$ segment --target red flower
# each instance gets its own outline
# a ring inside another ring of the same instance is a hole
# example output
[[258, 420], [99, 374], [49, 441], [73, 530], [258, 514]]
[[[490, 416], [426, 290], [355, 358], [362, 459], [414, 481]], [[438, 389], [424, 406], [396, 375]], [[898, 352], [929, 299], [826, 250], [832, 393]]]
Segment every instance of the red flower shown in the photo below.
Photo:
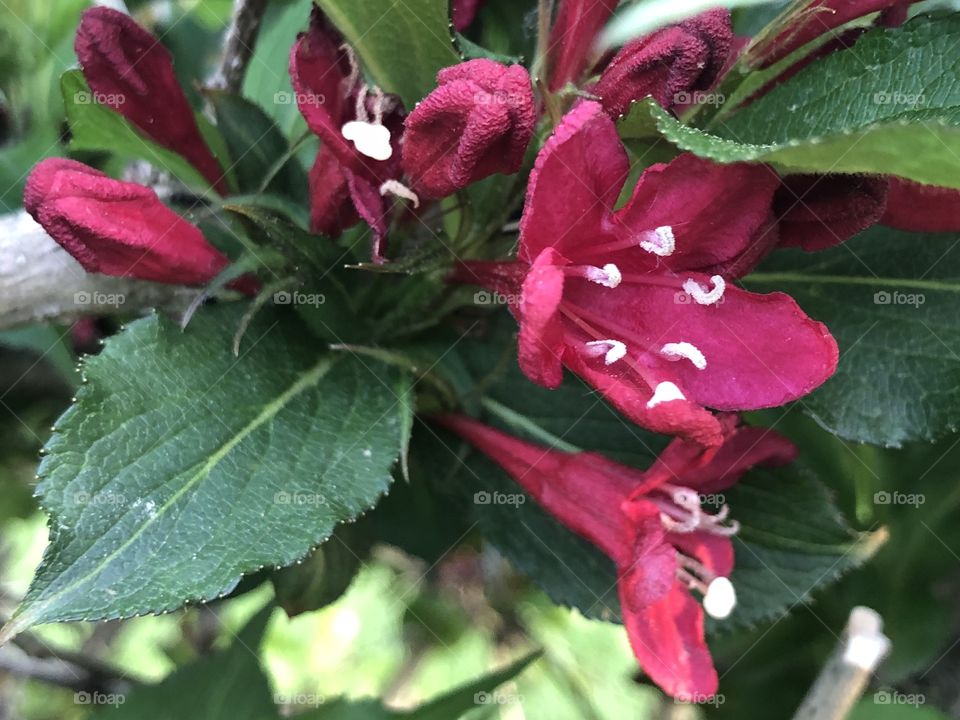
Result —
[[880, 23], [887, 26], [894, 26], [904, 23], [909, 5], [919, 0], [810, 0], [807, 4], [794, 15], [791, 23], [770, 41], [764, 43], [752, 53], [757, 59], [757, 64], [761, 67], [768, 67], [785, 58], [795, 51], [822, 36], [848, 23], [876, 12], [882, 12]]
[[597, 35], [613, 14], [620, 0], [561, 0], [555, 23], [550, 34], [548, 60], [549, 77], [548, 86], [552, 92], [556, 92], [569, 82], [577, 83], [588, 68], [592, 51]]
[[403, 166], [418, 193], [433, 198], [443, 197], [495, 173], [511, 174], [520, 170], [527, 146], [533, 135], [536, 118], [535, 103], [529, 76], [525, 68], [519, 65], [508, 66], [486, 59], [477, 59], [440, 70], [437, 77], [438, 87], [426, 97], [406, 119], [403, 149]]
[[726, 64], [733, 45], [733, 34], [729, 12], [724, 8], [703, 13], [677, 25], [665, 28], [631, 42], [622, 49], [604, 70], [592, 93], [599, 97], [605, 109], [615, 118], [625, 114], [633, 101], [652, 96], [658, 104], [667, 109], [691, 103], [691, 93], [710, 89]]
[[[228, 259], [208, 242], [197, 228], [163, 205], [153, 190], [137, 184], [115, 180], [92, 168], [75, 161], [59, 158], [43, 160], [34, 168], [27, 182], [24, 199], [26, 209], [54, 239], [90, 273], [129, 277], [170, 284], [205, 285], [229, 264]], [[248, 283], [243, 289], [253, 290]]]
[[960, 192], [956, 189], [924, 185], [895, 177], [890, 177], [888, 201], [881, 223], [893, 227], [905, 230], [920, 232], [953, 232], [960, 231]]
[[141, 27], [126, 14], [104, 7], [94, 7], [84, 12], [75, 40], [75, 49], [85, 77], [97, 102], [107, 105], [127, 119], [154, 142], [183, 156], [223, 195], [228, 191], [223, 169], [203, 140], [192, 109], [175, 75], [171, 56], [156, 37]]
[[808, 251], [822, 250], [839, 244], [880, 221], [887, 206], [889, 181], [885, 178], [857, 175], [796, 175], [783, 178], [783, 185], [774, 198], [774, 210], [779, 220], [780, 243], [784, 246], [800, 247]]
[[473, 263], [458, 270], [457, 280], [473, 280], [508, 295], [520, 323], [519, 365], [533, 381], [552, 389], [562, 382], [562, 365], [584, 378], [634, 421], [655, 431], [683, 435], [711, 445], [721, 442], [720, 423], [704, 406], [726, 411], [778, 406], [809, 393], [834, 373], [838, 357], [837, 345], [823, 325], [813, 321], [785, 294], [756, 295], [732, 286], [724, 279], [745, 274], [776, 241], [770, 208], [778, 177], [765, 165], [718, 165], [687, 155], [646, 170], [624, 208], [613, 211], [630, 166], [612, 121], [598, 103], [585, 102], [568, 114], [542, 150], [531, 177], [521, 227], [519, 257], [516, 263]]
[[289, 70], [299, 109], [310, 129], [322, 139], [323, 147], [310, 174], [311, 186], [311, 222], [313, 230], [335, 236], [361, 218], [369, 224], [375, 235], [373, 255], [375, 261], [382, 261], [386, 231], [387, 205], [380, 192], [400, 175], [399, 158], [396, 151], [402, 126], [403, 111], [397, 98], [379, 92], [369, 93], [352, 52], [319, 11], [314, 10], [309, 31], [300, 35], [291, 52]]
[[[535, 500], [563, 524], [598, 547], [614, 561], [618, 574], [618, 591], [623, 619], [634, 653], [647, 675], [671, 696], [702, 703], [717, 692], [718, 680], [704, 637], [704, 609], [714, 617], [728, 617], [735, 604], [735, 592], [729, 579], [735, 558], [730, 537], [738, 531], [736, 523], [727, 521], [727, 508], [724, 504], [715, 516], [701, 509], [701, 495], [718, 493], [734, 484], [747, 469], [759, 464], [781, 465], [792, 461], [797, 451], [787, 439], [761, 428], [737, 427], [735, 416], [722, 417], [723, 445], [710, 449], [679, 439], [672, 441], [651, 468], [644, 472], [618, 464], [597, 453], [565, 453], [527, 443], [462, 416], [447, 416], [440, 421], [501, 465]], [[703, 595], [703, 608], [692, 596], [694, 590]]]

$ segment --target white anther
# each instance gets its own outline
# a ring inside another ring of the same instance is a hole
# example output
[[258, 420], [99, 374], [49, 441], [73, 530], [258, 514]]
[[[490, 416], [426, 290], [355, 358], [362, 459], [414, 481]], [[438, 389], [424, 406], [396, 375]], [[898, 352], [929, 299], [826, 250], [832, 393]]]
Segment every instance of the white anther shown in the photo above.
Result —
[[624, 358], [627, 353], [627, 347], [622, 341], [612, 340], [607, 340], [591, 341], [586, 343], [587, 351], [587, 356], [594, 357], [604, 356], [605, 365], [610, 365]]
[[413, 203], [414, 208], [419, 208], [420, 204], [419, 197], [412, 190], [402, 183], [394, 179], [385, 181], [380, 187], [379, 190], [381, 196], [386, 196], [388, 193], [407, 200]]
[[607, 264], [600, 268], [589, 266], [585, 268], [585, 278], [590, 281], [612, 289], [618, 287], [622, 280], [622, 275], [618, 267], [614, 264]]
[[675, 237], [671, 226], [661, 226], [652, 231], [645, 232], [643, 236], [646, 238], [639, 243], [641, 249], [661, 257], [667, 257], [674, 253], [676, 245]]
[[689, 360], [697, 369], [702, 370], [706, 368], [707, 364], [706, 358], [698, 348], [690, 343], [686, 342], [664, 344], [660, 351], [663, 356], [669, 360], [674, 361], [685, 359]]
[[695, 300], [695, 302], [701, 305], [713, 305], [720, 301], [724, 294], [726, 285], [724, 280], [720, 275], [715, 275], [710, 278], [714, 286], [712, 290], [707, 291], [695, 280], [691, 278], [686, 280], [683, 285], [683, 290]]
[[393, 153], [391, 142], [391, 133], [385, 126], [361, 121], [350, 121], [343, 125], [341, 132], [344, 138], [351, 141], [360, 153], [375, 160], [383, 161], [389, 159]]
[[710, 582], [703, 599], [703, 607], [707, 614], [716, 619], [724, 619], [728, 617], [736, 606], [736, 593], [732, 583], [727, 577], [718, 577]]
[[686, 399], [678, 387], [673, 383], [665, 380], [657, 385], [651, 398], [647, 403], [647, 408], [651, 409], [662, 403]]

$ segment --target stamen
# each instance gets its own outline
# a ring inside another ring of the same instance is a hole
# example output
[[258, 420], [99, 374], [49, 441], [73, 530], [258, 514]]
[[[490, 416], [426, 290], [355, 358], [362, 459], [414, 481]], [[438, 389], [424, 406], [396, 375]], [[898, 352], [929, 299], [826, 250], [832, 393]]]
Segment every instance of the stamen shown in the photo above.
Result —
[[643, 240], [638, 244], [642, 249], [660, 257], [667, 257], [674, 253], [676, 245], [675, 237], [671, 226], [661, 226], [652, 231], [648, 231], [642, 234]]
[[702, 352], [695, 346], [687, 342], [680, 342], [676, 343], [668, 343], [663, 346], [660, 351], [663, 356], [672, 361], [678, 361], [682, 359], [687, 359], [699, 370], [705, 369], [707, 365], [706, 359]]
[[346, 43], [342, 43], [339, 48], [346, 55], [350, 68], [350, 73], [346, 80], [345, 86], [346, 90], [345, 95], [348, 96], [353, 87], [360, 81], [361, 73], [356, 54], [351, 46]]
[[651, 409], [662, 403], [686, 399], [678, 387], [673, 383], [665, 380], [657, 385], [651, 398], [647, 403], [647, 408]]
[[366, 106], [366, 102], [368, 90], [368, 86], [366, 84], [362, 84], [357, 93], [355, 100], [355, 116], [357, 121], [363, 122], [367, 122], [369, 118]]
[[568, 266], [565, 269], [565, 273], [571, 276], [583, 278], [595, 283], [611, 289], [618, 287], [622, 281], [622, 275], [618, 267], [614, 264], [610, 263], [603, 266], [602, 268], [590, 265]]
[[405, 185], [397, 180], [391, 179], [386, 181], [380, 186], [379, 191], [381, 196], [386, 196], [388, 193], [407, 200], [413, 203], [414, 208], [419, 208], [420, 204], [418, 195]]
[[586, 354], [590, 357], [597, 357], [604, 356], [605, 365], [610, 365], [624, 358], [628, 352], [625, 343], [611, 339], [607, 340], [591, 341], [586, 343]]
[[686, 280], [683, 284], [683, 290], [695, 300], [695, 302], [701, 305], [713, 305], [720, 301], [724, 294], [726, 285], [722, 277], [718, 275], [715, 275], [710, 278], [714, 286], [712, 290], [707, 291], [695, 280], [691, 278]]
[[731, 614], [737, 603], [735, 590], [731, 581], [725, 577], [716, 577], [709, 584], [703, 599], [703, 606], [706, 613], [716, 619], [725, 619]]
[[393, 153], [391, 142], [391, 133], [385, 126], [362, 121], [350, 121], [343, 125], [341, 132], [345, 139], [352, 141], [358, 152], [373, 159], [381, 161], [389, 159]]

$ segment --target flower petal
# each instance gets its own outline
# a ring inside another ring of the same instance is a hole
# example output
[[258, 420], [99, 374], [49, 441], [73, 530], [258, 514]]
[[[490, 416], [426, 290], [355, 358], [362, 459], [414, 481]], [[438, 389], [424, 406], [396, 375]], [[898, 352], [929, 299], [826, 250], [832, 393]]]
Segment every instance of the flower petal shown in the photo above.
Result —
[[564, 284], [563, 259], [551, 248], [542, 252], [531, 267], [523, 283], [519, 312], [520, 330], [518, 344], [518, 356], [521, 369], [533, 382], [551, 389], [559, 387], [563, 379], [562, 361], [564, 345], [564, 330], [559, 308], [562, 297]]
[[623, 594], [629, 589], [624, 585], [620, 586], [624, 622], [633, 651], [646, 674], [669, 695], [690, 702], [704, 702], [718, 690], [719, 680], [704, 638], [704, 613], [698, 602], [679, 583], [675, 583], [669, 594], [654, 604], [635, 610], [631, 609]]
[[890, 178], [890, 189], [886, 211], [881, 220], [883, 224], [900, 229], [918, 232], [951, 232], [960, 231], [960, 190], [924, 185], [899, 178]]
[[554, 25], [549, 38], [549, 89], [554, 93], [569, 82], [577, 82], [587, 69], [595, 41], [600, 31], [616, 10], [619, 0], [561, 0]]
[[351, 227], [359, 221], [359, 217], [350, 194], [347, 177], [338, 159], [328, 150], [326, 145], [321, 145], [309, 175], [311, 226], [312, 232], [325, 234], [332, 238], [339, 237], [345, 229]]
[[597, 102], [583, 102], [566, 115], [539, 153], [529, 181], [525, 207], [521, 223], [519, 259], [531, 263], [546, 248], [553, 248], [570, 259], [588, 239], [597, 243], [615, 239], [606, 220], [614, 207], [629, 170], [629, 162], [613, 122]]

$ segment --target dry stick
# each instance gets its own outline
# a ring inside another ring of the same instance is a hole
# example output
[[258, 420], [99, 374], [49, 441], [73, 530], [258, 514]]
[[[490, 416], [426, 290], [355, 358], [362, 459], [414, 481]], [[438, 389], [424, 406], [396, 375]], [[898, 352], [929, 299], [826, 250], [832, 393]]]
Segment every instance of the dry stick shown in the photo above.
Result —
[[210, 88], [239, 94], [248, 64], [253, 54], [253, 50], [268, 0], [235, 0], [232, 18], [226, 37], [223, 55], [218, 68], [208, 83]]
[[890, 649], [891, 642], [882, 632], [882, 619], [877, 612], [869, 608], [859, 606], [852, 610], [840, 642], [794, 716], [794, 720], [844, 720], [865, 689], [871, 676]]
[[192, 289], [125, 278], [109, 277], [86, 273], [76, 260], [64, 250], [24, 211], [0, 216], [0, 330], [28, 324], [50, 321], [67, 323], [86, 316], [106, 315], [120, 311], [134, 313], [157, 307], [175, 310], [185, 308], [197, 291]]

